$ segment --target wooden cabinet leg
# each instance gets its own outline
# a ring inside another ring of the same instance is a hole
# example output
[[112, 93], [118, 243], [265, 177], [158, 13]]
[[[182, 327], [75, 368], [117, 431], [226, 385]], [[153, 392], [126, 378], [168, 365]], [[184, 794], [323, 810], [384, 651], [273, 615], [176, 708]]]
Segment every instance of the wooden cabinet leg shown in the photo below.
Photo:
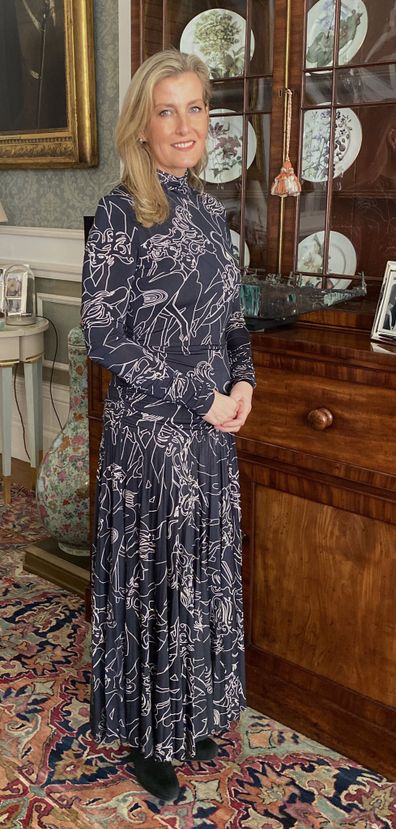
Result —
[[11, 502], [11, 476], [6, 476], [2, 475], [3, 483], [3, 499], [5, 504], [10, 504]]
[[10, 503], [11, 499], [11, 443], [12, 421], [13, 383], [13, 369], [12, 365], [4, 366], [3, 364], [0, 368], [1, 398], [1, 428], [2, 450], [2, 462], [3, 494], [5, 503]]

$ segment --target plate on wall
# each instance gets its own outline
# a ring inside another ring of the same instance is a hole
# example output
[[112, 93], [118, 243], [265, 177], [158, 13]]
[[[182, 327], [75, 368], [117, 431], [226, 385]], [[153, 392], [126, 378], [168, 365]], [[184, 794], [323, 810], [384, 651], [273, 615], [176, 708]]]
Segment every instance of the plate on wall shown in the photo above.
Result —
[[[232, 245], [232, 251], [234, 256], [237, 261], [239, 267], [240, 247], [240, 234], [234, 230], [230, 230], [231, 239]], [[244, 255], [243, 260], [242, 267], [248, 267], [250, 262], [250, 252], [247, 244], [245, 241], [244, 246]]]
[[[304, 121], [302, 164], [302, 178], [308, 181], [315, 182], [327, 181], [328, 175], [328, 166], [330, 142], [330, 109], [313, 109], [305, 112]], [[349, 108], [336, 109], [334, 138], [333, 177], [341, 176], [354, 162], [360, 150], [362, 142], [362, 127], [359, 119], [353, 110]]]
[[[190, 20], [183, 31], [180, 41], [180, 51], [198, 55], [208, 66], [211, 78], [215, 79], [241, 76], [244, 70], [245, 38], [246, 22], [244, 18], [235, 12], [220, 8], [214, 8], [202, 12]], [[251, 32], [250, 45], [250, 57], [254, 55], [255, 43], [253, 32]]]
[[[308, 12], [307, 19], [307, 34], [306, 67], [310, 68], [325, 67], [333, 64], [333, 46], [335, 11], [335, 5], [334, 0], [319, 0]], [[363, 0], [341, 0], [339, 46], [338, 65], [344, 65], [350, 62], [361, 47], [365, 39], [368, 28], [368, 16], [366, 7]]]
[[[323, 263], [323, 253], [324, 231], [318, 231], [301, 240], [298, 246], [298, 255], [297, 270], [312, 273], [312, 277], [306, 276], [304, 280], [305, 284], [315, 287], [321, 287], [322, 281], [320, 274]], [[330, 231], [329, 246], [328, 273], [344, 274], [353, 276], [356, 272], [357, 257], [355, 249], [348, 237], [336, 231]], [[327, 278], [327, 287], [346, 289], [351, 283], [351, 279]]]
[[[217, 109], [210, 112], [209, 126], [207, 143], [208, 155], [208, 162], [203, 175], [207, 182], [219, 184], [231, 181], [240, 177], [242, 173], [242, 152], [243, 118], [232, 110], [226, 109]], [[257, 139], [252, 125], [248, 123], [246, 168], [250, 167], [255, 157], [257, 148]]]

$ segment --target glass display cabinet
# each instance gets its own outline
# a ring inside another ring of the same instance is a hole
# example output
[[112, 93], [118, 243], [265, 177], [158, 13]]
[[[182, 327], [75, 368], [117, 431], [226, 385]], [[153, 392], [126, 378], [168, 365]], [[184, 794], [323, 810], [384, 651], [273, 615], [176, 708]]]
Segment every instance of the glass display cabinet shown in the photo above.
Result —
[[[367, 301], [359, 301], [359, 325], [369, 330], [387, 260], [396, 258], [395, 220], [396, 144], [395, 104], [396, 96], [396, 26], [393, 0], [307, 0], [256, 0], [234, 0], [230, 2], [177, 2], [173, 0], [149, 0], [133, 8], [133, 68], [151, 54], [168, 45], [198, 54], [209, 65], [213, 86], [208, 147], [210, 159], [205, 173], [206, 187], [224, 203], [239, 264], [262, 273], [301, 273], [300, 283], [322, 288], [348, 289], [360, 285], [363, 273], [368, 287]], [[282, 200], [270, 194], [271, 185], [280, 168], [285, 150], [286, 109], [285, 88], [292, 90], [291, 159], [303, 185], [300, 198]], [[356, 325], [355, 302], [348, 306], [351, 325]], [[320, 321], [334, 323], [334, 314], [323, 314]]]
[[303, 186], [297, 218], [295, 266], [298, 270], [311, 272], [313, 279], [330, 275], [333, 284], [346, 286], [357, 272], [364, 272], [368, 285], [368, 299], [376, 302], [387, 261], [396, 257], [396, 20], [396, 10], [393, 0], [316, 0], [309, 0], [307, 7], [301, 78], [301, 103], [299, 168]]
[[[368, 295], [299, 317], [295, 325], [251, 335], [257, 380], [252, 413], [237, 439], [241, 481], [248, 704], [393, 779], [396, 774], [396, 618], [393, 606], [396, 577], [396, 428], [396, 360], [391, 348], [379, 350], [369, 338], [386, 261], [396, 258], [396, 0], [237, 0], [206, 2], [187, 0], [131, 0], [132, 73], [147, 56], [167, 46], [198, 53], [209, 65], [213, 80], [206, 187], [226, 206], [236, 256], [241, 266], [261, 275], [298, 273], [302, 285], [318, 290], [348, 291], [366, 278]], [[103, 407], [108, 375], [92, 362], [89, 369], [92, 500]], [[303, 187], [299, 198], [271, 196], [271, 184], [279, 172], [286, 150], [287, 88], [292, 92], [290, 159]]]
[[[208, 144], [209, 160], [205, 173], [206, 189], [218, 197], [226, 207], [235, 253], [242, 265], [266, 269], [268, 265], [270, 213], [274, 205], [270, 205], [269, 195], [271, 167], [271, 140], [274, 62], [274, 0], [259, 0], [253, 4], [238, 0], [228, 3], [187, 2], [180, 3], [176, 1], [163, 3], [154, 0], [139, 7], [139, 36], [136, 30], [133, 53], [135, 64], [162, 48], [173, 46], [185, 52], [195, 52], [207, 63], [213, 83]], [[278, 107], [280, 119], [282, 106], [279, 99]], [[272, 220], [276, 220], [276, 208]]]

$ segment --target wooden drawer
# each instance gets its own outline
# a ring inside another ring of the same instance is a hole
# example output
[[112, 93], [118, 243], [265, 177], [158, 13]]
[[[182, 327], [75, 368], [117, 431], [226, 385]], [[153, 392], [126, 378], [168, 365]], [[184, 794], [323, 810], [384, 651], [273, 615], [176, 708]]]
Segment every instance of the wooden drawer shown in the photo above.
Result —
[[[258, 366], [257, 371], [257, 387], [255, 392], [253, 409], [241, 437], [260, 442], [286, 448], [325, 459], [394, 475], [396, 466], [396, 391], [385, 388], [359, 384], [353, 384], [324, 377], [316, 377]], [[320, 422], [323, 408], [332, 414], [332, 423], [321, 430], [314, 428], [316, 419]], [[309, 414], [313, 412], [312, 420], [310, 425]]]

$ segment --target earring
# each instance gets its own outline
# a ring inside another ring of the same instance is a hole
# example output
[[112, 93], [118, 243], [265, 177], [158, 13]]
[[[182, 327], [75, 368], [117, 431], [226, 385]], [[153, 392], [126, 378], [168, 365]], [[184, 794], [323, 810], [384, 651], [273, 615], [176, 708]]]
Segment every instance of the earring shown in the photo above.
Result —
[[140, 144], [144, 144], [145, 142], [144, 138], [140, 138], [138, 139]]

